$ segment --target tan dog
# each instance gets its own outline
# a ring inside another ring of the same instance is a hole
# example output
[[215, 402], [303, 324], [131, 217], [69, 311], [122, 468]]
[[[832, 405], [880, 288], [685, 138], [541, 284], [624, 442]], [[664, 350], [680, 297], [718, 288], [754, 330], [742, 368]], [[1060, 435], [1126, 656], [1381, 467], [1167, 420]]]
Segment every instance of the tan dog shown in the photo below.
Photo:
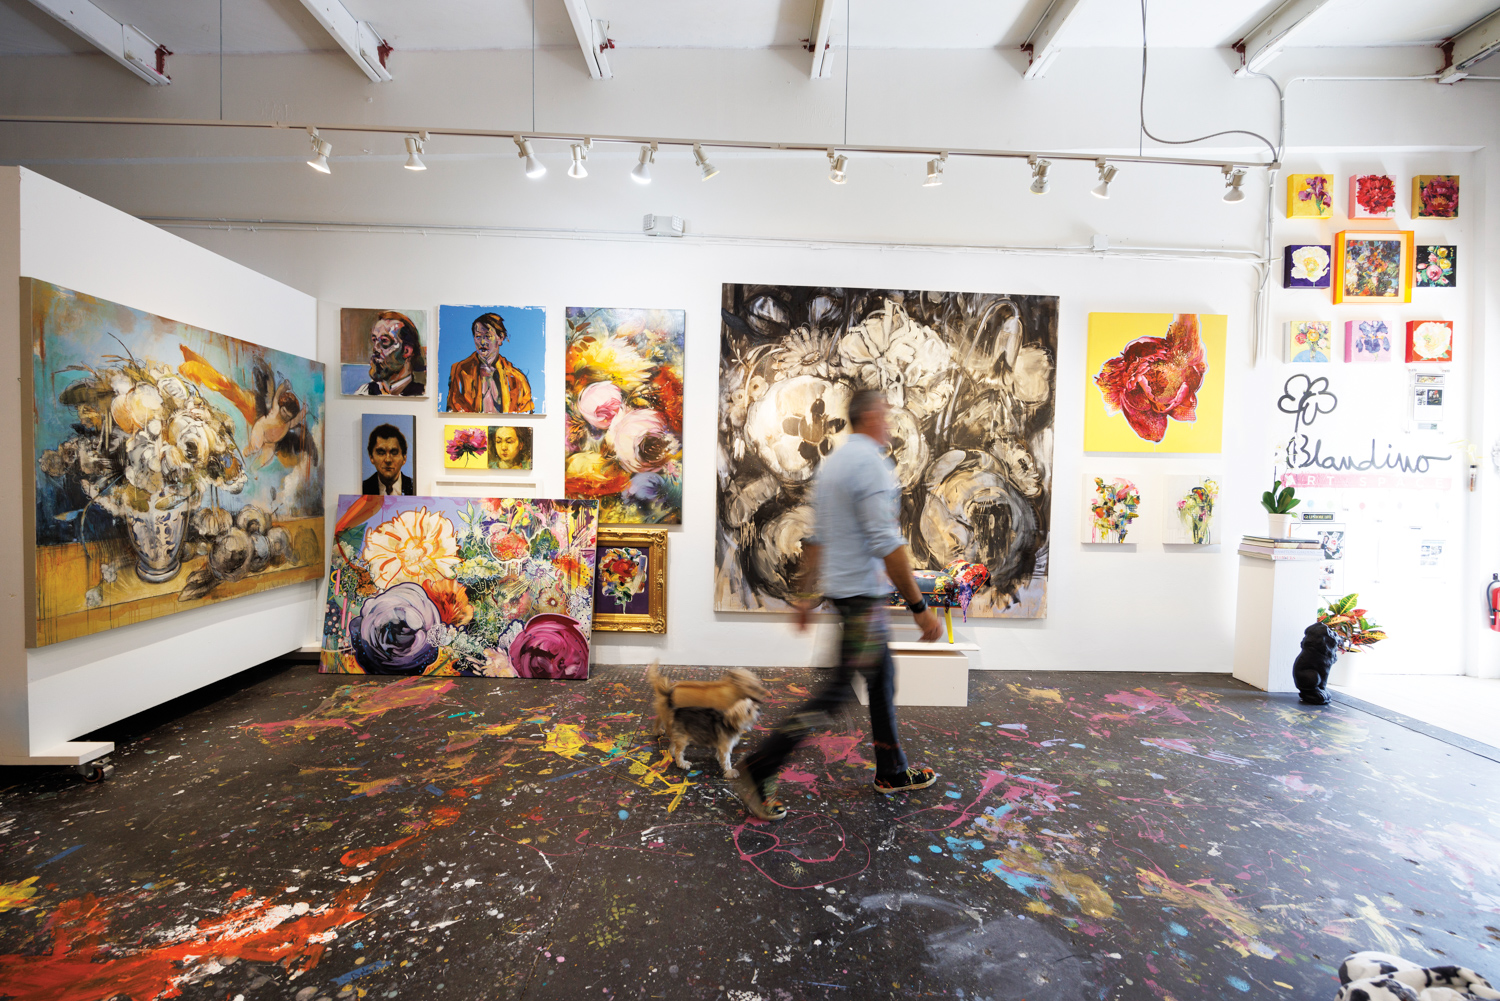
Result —
[[685, 770], [690, 767], [683, 753], [691, 743], [716, 750], [725, 777], [732, 779], [739, 775], [731, 763], [731, 755], [737, 743], [755, 724], [762, 703], [769, 695], [752, 672], [737, 668], [725, 672], [718, 680], [710, 682], [669, 682], [660, 675], [657, 663], [647, 668], [647, 678], [653, 688], [656, 718], [651, 732], [669, 737], [669, 753], [678, 767]]

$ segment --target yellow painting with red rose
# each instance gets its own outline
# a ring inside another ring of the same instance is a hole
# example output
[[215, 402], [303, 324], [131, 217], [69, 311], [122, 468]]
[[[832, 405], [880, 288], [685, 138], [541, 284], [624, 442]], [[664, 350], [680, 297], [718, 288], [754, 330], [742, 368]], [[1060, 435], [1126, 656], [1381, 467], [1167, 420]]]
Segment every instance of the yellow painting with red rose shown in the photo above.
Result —
[[1089, 319], [1086, 374], [1084, 449], [1091, 452], [1219, 453], [1222, 445], [1227, 316], [1215, 314], [1091, 313]]
[[329, 572], [321, 662], [322, 673], [458, 676], [577, 680], [588, 678], [598, 506], [596, 501], [498, 498], [479, 499], [345, 494], [340, 498]]

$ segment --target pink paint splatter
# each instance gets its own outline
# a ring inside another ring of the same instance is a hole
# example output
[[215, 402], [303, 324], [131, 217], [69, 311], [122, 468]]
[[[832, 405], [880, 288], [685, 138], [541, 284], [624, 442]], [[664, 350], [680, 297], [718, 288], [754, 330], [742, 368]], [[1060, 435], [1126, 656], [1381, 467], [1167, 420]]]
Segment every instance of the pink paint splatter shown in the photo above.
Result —
[[1130, 714], [1124, 716], [1113, 713], [1103, 713], [1090, 717], [1094, 720], [1106, 718], [1115, 719], [1128, 719], [1132, 716], [1149, 716], [1156, 720], [1195, 726], [1198, 721], [1189, 718], [1176, 703], [1164, 696], [1143, 687], [1130, 691], [1119, 691], [1103, 697], [1105, 702], [1126, 707], [1134, 711]]

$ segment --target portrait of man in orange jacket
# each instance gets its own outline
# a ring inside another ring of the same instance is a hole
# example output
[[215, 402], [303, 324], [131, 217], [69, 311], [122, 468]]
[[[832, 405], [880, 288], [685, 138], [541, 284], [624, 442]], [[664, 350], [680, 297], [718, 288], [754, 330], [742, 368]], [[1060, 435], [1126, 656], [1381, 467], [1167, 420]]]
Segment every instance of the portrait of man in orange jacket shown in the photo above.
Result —
[[525, 374], [500, 353], [508, 335], [504, 318], [495, 312], [484, 312], [473, 321], [471, 329], [475, 349], [473, 353], [450, 366], [445, 412], [474, 413], [534, 413], [534, 404], [530, 384]]

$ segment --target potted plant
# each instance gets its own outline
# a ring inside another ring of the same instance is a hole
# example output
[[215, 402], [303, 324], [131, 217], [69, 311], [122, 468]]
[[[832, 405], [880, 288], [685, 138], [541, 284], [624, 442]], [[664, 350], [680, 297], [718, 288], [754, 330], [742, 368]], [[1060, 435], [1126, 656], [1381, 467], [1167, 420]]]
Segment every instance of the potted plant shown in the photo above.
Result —
[[[1378, 625], [1367, 618], [1366, 609], [1357, 607], [1358, 593], [1352, 593], [1332, 601], [1318, 610], [1317, 621], [1326, 626], [1336, 639], [1340, 654], [1355, 653], [1386, 638], [1386, 634]], [[1330, 683], [1342, 685], [1350, 682], [1349, 671], [1341, 656], [1330, 675]]]
[[1264, 492], [1261, 503], [1269, 514], [1269, 536], [1275, 539], [1283, 539], [1288, 537], [1293, 516], [1290, 512], [1301, 502], [1295, 495], [1295, 488], [1284, 485], [1273, 479], [1272, 489]]

